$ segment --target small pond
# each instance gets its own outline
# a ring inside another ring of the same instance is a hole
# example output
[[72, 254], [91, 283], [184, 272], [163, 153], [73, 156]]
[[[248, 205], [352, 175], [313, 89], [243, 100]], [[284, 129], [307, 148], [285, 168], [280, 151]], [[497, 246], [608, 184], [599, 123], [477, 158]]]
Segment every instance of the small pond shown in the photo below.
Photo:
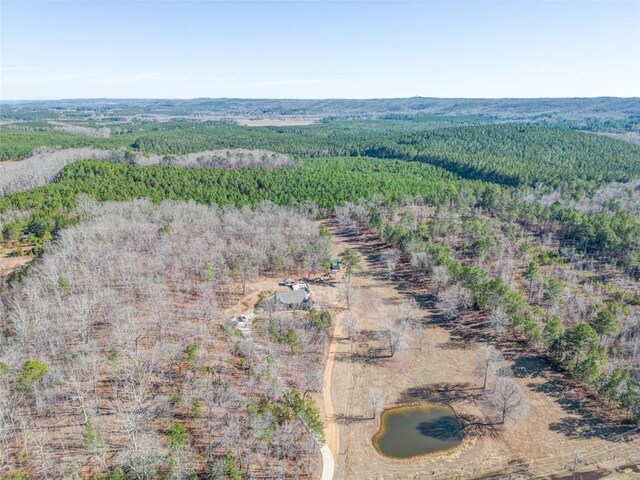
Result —
[[407, 458], [450, 449], [459, 445], [463, 438], [463, 428], [454, 411], [450, 406], [445, 405], [424, 403], [426, 404], [399, 407], [386, 410], [381, 414], [381, 425], [380, 429], [373, 438], [373, 444], [380, 453], [386, 456], [398, 458]]

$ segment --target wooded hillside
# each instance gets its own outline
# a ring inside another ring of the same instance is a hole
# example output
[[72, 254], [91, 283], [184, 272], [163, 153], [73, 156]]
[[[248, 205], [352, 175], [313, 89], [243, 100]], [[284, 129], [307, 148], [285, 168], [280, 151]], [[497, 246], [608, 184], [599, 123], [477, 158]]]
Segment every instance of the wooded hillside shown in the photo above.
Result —
[[312, 271], [326, 258], [328, 245], [315, 223], [288, 209], [266, 203], [255, 210], [217, 209], [189, 204], [165, 203], [157, 207], [146, 201], [116, 204], [83, 203], [78, 210], [84, 222], [62, 232], [42, 257], [34, 263], [28, 276], [4, 294], [0, 319], [0, 442], [2, 461], [29, 472], [34, 478], [88, 476], [110, 471], [113, 479], [126, 470], [128, 479], [168, 477], [195, 471], [241, 479], [245, 474], [273, 477], [307, 475], [314, 467], [322, 429], [314, 403], [301, 397], [309, 380], [320, 371], [326, 338], [325, 326], [305, 317], [290, 326], [299, 342], [294, 350], [267, 336], [255, 344], [227, 326], [224, 310], [242, 290], [241, 283], [258, 275], [274, 273], [281, 275], [303, 268]]

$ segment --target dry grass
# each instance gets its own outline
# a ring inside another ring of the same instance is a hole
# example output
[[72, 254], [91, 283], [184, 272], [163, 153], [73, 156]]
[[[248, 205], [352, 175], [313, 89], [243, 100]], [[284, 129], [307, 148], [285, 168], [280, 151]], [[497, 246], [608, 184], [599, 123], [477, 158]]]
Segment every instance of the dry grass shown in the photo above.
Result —
[[243, 117], [234, 119], [239, 125], [255, 127], [272, 126], [299, 126], [310, 125], [319, 121], [322, 117], [292, 116], [284, 116], [280, 117], [254, 118]]
[[[10, 256], [14, 249], [6, 249], [0, 253], [0, 281], [30, 262], [34, 257], [26, 255], [16, 256]], [[28, 248], [24, 251], [27, 251], [31, 248]]]
[[[620, 419], [602, 413], [602, 407], [543, 358], [522, 349], [518, 342], [512, 339], [499, 346], [515, 370], [515, 378], [531, 401], [531, 414], [520, 426], [507, 430], [491, 429], [482, 425], [482, 414], [476, 403], [479, 381], [473, 374], [474, 356], [477, 343], [485, 338], [481, 319], [476, 312], [445, 325], [432, 315], [428, 291], [413, 284], [409, 287], [401, 281], [388, 283], [379, 256], [386, 247], [373, 237], [349, 237], [333, 229], [337, 245], [340, 249], [347, 245], [360, 251], [364, 258], [363, 270], [351, 280], [361, 296], [352, 311], [359, 316], [365, 340], [352, 347], [349, 340], [337, 338], [336, 359], [331, 377], [332, 406], [339, 432], [336, 478], [376, 478], [380, 479], [415, 478], [469, 479], [474, 478], [545, 478], [570, 474], [575, 451], [579, 454], [578, 471], [599, 473], [597, 478], [638, 478], [630, 465], [640, 464], [640, 444], [621, 441], [620, 433], [629, 429], [620, 424]], [[372, 437], [378, 429], [379, 419], [372, 420], [366, 392], [373, 386], [385, 391], [385, 406], [426, 401], [450, 403], [467, 423], [467, 437], [462, 446], [452, 452], [406, 461], [385, 458], [376, 452], [372, 444]], [[424, 308], [426, 337], [420, 350], [416, 339], [410, 340], [410, 350], [399, 352], [392, 358], [380, 358], [366, 353], [385, 346], [375, 339], [375, 332], [380, 331], [385, 317], [392, 316], [399, 303], [406, 297], [415, 297]], [[335, 331], [341, 336], [339, 324]]]

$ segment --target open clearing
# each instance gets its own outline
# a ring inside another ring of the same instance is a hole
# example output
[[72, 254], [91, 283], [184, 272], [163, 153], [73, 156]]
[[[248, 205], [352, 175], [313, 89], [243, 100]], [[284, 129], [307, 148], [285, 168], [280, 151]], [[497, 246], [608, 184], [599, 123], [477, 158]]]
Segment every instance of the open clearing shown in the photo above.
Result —
[[248, 118], [242, 117], [233, 119], [240, 125], [254, 127], [275, 126], [301, 126], [314, 124], [319, 121], [322, 117], [308, 117], [304, 116], [300, 117], [294, 116], [289, 116], [285, 117], [254, 118]]
[[[430, 455], [410, 460], [396, 460], [383, 457], [373, 448], [372, 439], [379, 427], [379, 418], [373, 419], [367, 395], [370, 386], [384, 390], [384, 407], [427, 401], [451, 404], [462, 419], [469, 424], [480, 420], [481, 412], [476, 402], [481, 392], [478, 379], [473, 373], [475, 351], [483, 335], [483, 328], [475, 313], [444, 324], [431, 311], [428, 290], [413, 284], [408, 288], [401, 270], [397, 279], [390, 283], [379, 257], [387, 247], [372, 235], [353, 236], [340, 231], [333, 223], [327, 222], [333, 235], [332, 257], [348, 247], [358, 250], [362, 256], [362, 268], [351, 280], [356, 296], [350, 311], [358, 316], [362, 329], [361, 339], [352, 346], [341, 321], [346, 310], [341, 295], [344, 283], [344, 274], [338, 274], [335, 281], [326, 283], [309, 281], [314, 301], [332, 310], [335, 326], [324, 376], [324, 391], [313, 395], [325, 417], [325, 439], [335, 458], [335, 479], [406, 479], [545, 478], [557, 480], [571, 478], [575, 452], [578, 456], [576, 479], [612, 478], [635, 479], [640, 475], [640, 442], [624, 434], [627, 430], [618, 418], [602, 416], [598, 403], [546, 359], [529, 350], [519, 351], [516, 340], [505, 341], [500, 348], [514, 371], [515, 378], [526, 393], [531, 403], [531, 413], [521, 425], [505, 430], [469, 425], [463, 445], [450, 452]], [[422, 305], [424, 336], [421, 349], [417, 330], [410, 331], [409, 349], [397, 352], [393, 358], [385, 358], [385, 342], [378, 339], [376, 333], [382, 331], [385, 318], [392, 316], [402, 300], [413, 297]], [[251, 310], [262, 292], [280, 289], [275, 278], [262, 278], [247, 285], [247, 294], [230, 310], [237, 315]], [[366, 354], [377, 349], [381, 352], [380, 356]]]
[[32, 256], [25, 255], [17, 256], [11, 256], [12, 249], [8, 249], [1, 253], [0, 254], [0, 281], [12, 273], [28, 263], [33, 260]]
[[[330, 391], [331, 405], [325, 405], [325, 412], [334, 418], [327, 418], [327, 441], [336, 458], [336, 479], [377, 478], [381, 479], [418, 478], [466, 479], [479, 478], [571, 478], [575, 451], [578, 455], [577, 470], [586, 474], [583, 478], [638, 478], [640, 471], [640, 443], [621, 434], [627, 430], [616, 418], [605, 418], [599, 413], [595, 402], [545, 359], [529, 351], [520, 352], [513, 348], [517, 341], [506, 342], [500, 347], [514, 369], [515, 377], [531, 401], [531, 414], [521, 425], [510, 430], [470, 429], [462, 446], [449, 453], [405, 461], [384, 458], [374, 450], [371, 439], [378, 428], [378, 419], [372, 419], [367, 394], [369, 387], [381, 388], [385, 394], [384, 407], [423, 401], [449, 402], [468, 423], [479, 420], [480, 412], [475, 402], [480, 390], [473, 370], [475, 349], [482, 336], [482, 327], [473, 317], [442, 324], [430, 315], [428, 292], [413, 285], [409, 291], [402, 281], [388, 282], [379, 256], [386, 247], [373, 236], [347, 236], [330, 224], [334, 237], [333, 254], [348, 246], [357, 249], [363, 256], [363, 268], [351, 281], [358, 297], [351, 310], [359, 317], [362, 329], [361, 342], [353, 346], [345, 337], [340, 321], [345, 310], [337, 308], [335, 338], [330, 356], [331, 382], [324, 387]], [[421, 350], [415, 333], [408, 350], [399, 352], [392, 358], [379, 358], [364, 354], [368, 349], [385, 347], [374, 335], [382, 329], [383, 321], [408, 296], [413, 296], [424, 308], [424, 338]], [[334, 290], [339, 291], [342, 285], [336, 284]]]

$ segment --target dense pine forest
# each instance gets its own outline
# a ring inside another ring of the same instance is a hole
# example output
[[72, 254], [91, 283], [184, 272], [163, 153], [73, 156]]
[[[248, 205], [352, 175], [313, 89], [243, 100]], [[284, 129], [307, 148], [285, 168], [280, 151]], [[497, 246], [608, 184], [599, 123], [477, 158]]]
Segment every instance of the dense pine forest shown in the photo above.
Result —
[[[621, 141], [567, 129], [518, 125], [480, 125], [458, 126], [436, 121], [429, 118], [419, 122], [402, 120], [342, 121], [337, 120], [315, 125], [295, 127], [243, 127], [226, 123], [201, 124], [192, 122], [181, 122], [119, 127], [118, 133], [106, 138], [87, 137], [51, 129], [35, 130], [24, 124], [4, 128], [0, 133], [2, 143], [1, 160], [13, 160], [25, 158], [35, 149], [43, 146], [67, 148], [74, 147], [116, 148], [125, 147], [144, 154], [177, 155], [208, 150], [229, 148], [266, 149], [303, 158], [330, 156], [369, 156], [417, 161], [440, 166], [461, 176], [512, 186], [541, 184], [565, 189], [568, 193], [581, 196], [606, 182], [626, 182], [638, 176], [638, 147]], [[463, 118], [461, 123], [473, 123], [473, 119]]]
[[[331, 315], [305, 312], [301, 323], [285, 316], [262, 326], [269, 342], [254, 346], [226, 327], [214, 328], [202, 319], [218, 316], [238, 296], [237, 285], [267, 275], [322, 271], [329, 259], [329, 233], [316, 220], [335, 220], [345, 231], [370, 232], [396, 252], [387, 258], [390, 279], [403, 261], [414, 279], [433, 288], [433, 307], [447, 328], [471, 324], [480, 316], [498, 342], [511, 337], [522, 348], [541, 353], [633, 426], [640, 419], [640, 145], [602, 134], [638, 135], [640, 114], [637, 100], [448, 101], [411, 99], [400, 101], [153, 101], [2, 104], [0, 111], [0, 252], [10, 257], [33, 257], [33, 263], [0, 279], [0, 448], [0, 461], [38, 477], [61, 458], [68, 472], [102, 472], [104, 478], [184, 478], [193, 471], [215, 478], [281, 478], [285, 472], [308, 479], [317, 468], [314, 452], [322, 432], [320, 413], [306, 392], [326, 353]], [[37, 421], [58, 415], [68, 422], [58, 434], [75, 436], [69, 454], [53, 439], [50, 447], [18, 446], [47, 426]], [[304, 125], [242, 126], [237, 119], [278, 116], [312, 119]], [[71, 407], [56, 413], [57, 397], [71, 398], [80, 406], [82, 421]], [[136, 331], [127, 321], [136, 316], [151, 315], [146, 331]], [[110, 430], [111, 420], [127, 423], [126, 436]], [[108, 449], [120, 443], [128, 445], [112, 458]], [[179, 322], [196, 332], [192, 340], [177, 326]], [[155, 446], [153, 438], [165, 435], [169, 443]], [[177, 245], [183, 245], [180, 256], [172, 258]]]

